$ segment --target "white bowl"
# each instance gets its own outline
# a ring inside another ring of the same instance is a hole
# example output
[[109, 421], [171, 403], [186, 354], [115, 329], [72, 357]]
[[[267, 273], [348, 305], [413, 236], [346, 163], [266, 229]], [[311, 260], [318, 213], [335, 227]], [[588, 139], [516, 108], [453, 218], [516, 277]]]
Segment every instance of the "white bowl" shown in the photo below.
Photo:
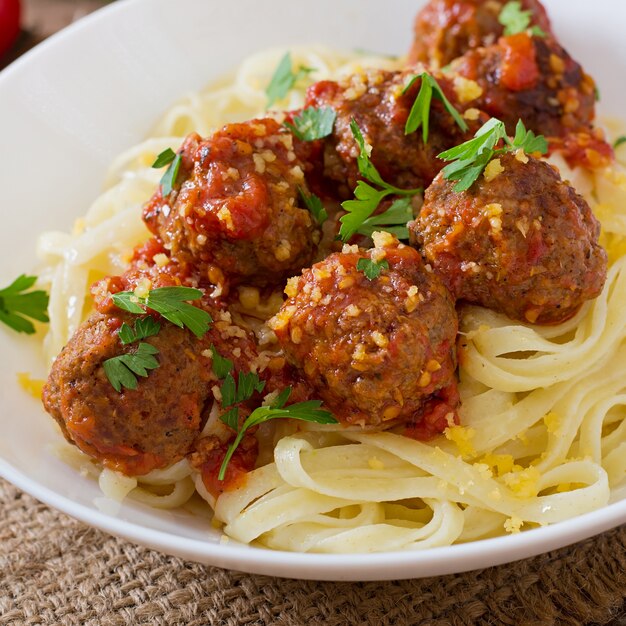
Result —
[[[186, 91], [195, 90], [232, 67], [249, 54], [269, 46], [321, 42], [340, 47], [404, 53], [410, 42], [413, 16], [422, 3], [417, 0], [320, 0], [304, 4], [292, 0], [209, 2], [200, 0], [126, 0], [107, 7], [46, 41], [0, 74], [0, 133], [3, 157], [0, 172], [2, 209], [0, 286], [35, 266], [35, 239], [43, 229], [67, 229], [97, 195], [109, 163], [118, 153], [141, 140], [159, 115]], [[162, 512], [129, 501], [115, 517], [101, 512], [93, 502], [102, 496], [96, 483], [83, 477], [59, 460], [49, 448], [60, 436], [38, 402], [26, 396], [16, 383], [16, 372], [27, 371], [44, 375], [35, 341], [0, 328], [0, 386], [4, 391], [0, 404], [0, 474], [36, 498], [91, 525], [118, 536], [187, 559], [249, 572], [280, 576], [334, 580], [385, 580], [445, 574], [500, 564], [555, 549], [609, 529], [626, 521], [626, 500], [566, 522], [512, 536], [419, 552], [348, 555], [293, 554], [226, 543], [202, 520], [180, 512]], [[625, 116], [626, 40], [622, 32], [626, 19], [626, 4], [612, 0], [544, 0], [564, 44], [598, 81], [602, 95], [601, 112]]]

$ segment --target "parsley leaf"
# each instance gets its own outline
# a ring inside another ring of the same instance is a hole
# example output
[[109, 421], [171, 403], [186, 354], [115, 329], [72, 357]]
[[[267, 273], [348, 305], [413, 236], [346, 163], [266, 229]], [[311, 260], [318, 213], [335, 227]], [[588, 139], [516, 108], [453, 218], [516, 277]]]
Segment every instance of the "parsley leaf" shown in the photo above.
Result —
[[626, 143], [626, 136], [622, 135], [616, 139], [613, 145], [613, 148], [616, 149], [623, 144]]
[[157, 169], [158, 169], [170, 164], [175, 158], [176, 154], [171, 148], [167, 148], [167, 149], [161, 152], [158, 156], [154, 162], [151, 167]]
[[[504, 36], [514, 35], [529, 30], [532, 20], [532, 10], [523, 11], [520, 0], [512, 0], [503, 7], [500, 13], [498, 20], [500, 24], [504, 26]], [[540, 37], [546, 37], [546, 33], [538, 26], [534, 26], [530, 28], [530, 34]]]
[[229, 371], [225, 376], [221, 387], [222, 405], [224, 408], [249, 400], [255, 392], [262, 392], [265, 386], [265, 381], [261, 381], [256, 373], [247, 373], [239, 372], [237, 382], [232, 374]]
[[365, 219], [357, 231], [360, 234], [371, 237], [374, 232], [383, 230], [394, 235], [399, 239], [408, 239], [409, 233], [407, 223], [413, 219], [413, 212], [411, 204], [411, 200], [408, 196], [395, 200], [387, 210], [380, 214], [375, 214]]
[[450, 102], [445, 95], [436, 80], [429, 73], [425, 72], [421, 74], [413, 76], [403, 90], [403, 95], [407, 92], [417, 80], [421, 80], [421, 84], [420, 89], [411, 109], [405, 125], [405, 135], [413, 133], [422, 127], [422, 135], [424, 144], [428, 143], [430, 114], [431, 106], [433, 97], [441, 101], [448, 112], [462, 131], [466, 133], [469, 128], [467, 124], [456, 109]]
[[147, 297], [137, 297], [132, 291], [120, 292], [112, 295], [112, 299], [119, 308], [135, 314], [141, 314], [145, 313], [142, 305], [159, 313], [166, 319], [180, 328], [188, 327], [199, 339], [207, 332], [212, 319], [210, 315], [204, 310], [187, 303], [188, 300], [196, 300], [202, 297], [202, 291], [193, 288], [174, 286], [176, 287], [163, 287], [150, 290]]
[[274, 103], [285, 97], [298, 81], [315, 70], [314, 69], [300, 66], [295, 73], [293, 72], [291, 55], [288, 51], [282, 58], [277, 67], [266, 89], [266, 94], [268, 98], [267, 108], [271, 107]]
[[309, 210], [319, 225], [323, 224], [329, 216], [320, 198], [314, 194], [307, 194], [302, 187], [298, 186], [298, 190], [301, 197], [308, 210]]
[[157, 169], [169, 164], [169, 167], [163, 175], [160, 182], [161, 192], [164, 197], [170, 194], [176, 182], [180, 168], [181, 160], [180, 154], [176, 154], [171, 148], [168, 148], [160, 153], [151, 167]]
[[134, 329], [125, 323], [123, 323], [119, 331], [119, 337], [123, 345], [127, 345], [158, 334], [160, 330], [160, 324], [148, 315], [147, 317], [135, 320]]
[[[353, 135], [360, 149], [357, 161], [359, 173], [367, 180], [382, 189], [377, 189], [363, 180], [358, 181], [354, 192], [356, 200], [343, 201], [342, 206], [347, 212], [340, 220], [341, 224], [339, 235], [343, 241], [347, 241], [362, 228], [364, 223], [372, 216], [381, 201], [387, 196], [392, 194], [409, 197], [422, 192], [422, 189], [415, 189], [407, 190], [398, 188], [385, 182], [370, 159], [372, 147], [367, 144], [356, 121], [352, 119], [350, 126]], [[387, 221], [386, 212], [377, 216], [378, 224], [383, 224]], [[374, 230], [384, 230], [380, 227]], [[397, 220], [397, 214], [393, 214]], [[364, 229], [369, 230], [368, 225]]]
[[520, 149], [529, 154], [537, 152], [544, 154], [548, 152], [548, 143], [543, 135], [536, 136], [532, 130], [526, 130], [521, 118], [516, 125], [516, 133], [512, 143], [510, 143], [510, 147], [514, 149]]
[[137, 376], [148, 377], [148, 371], [159, 367], [159, 363], [154, 355], [158, 353], [158, 349], [147, 343], [140, 343], [137, 347], [136, 351], [108, 359], [103, 364], [105, 373], [109, 381], [117, 392], [119, 393], [123, 387], [133, 390], [137, 388]]
[[[459, 192], [469, 189], [482, 173], [492, 158], [507, 152], [514, 152], [521, 149], [529, 153], [538, 152], [543, 154], [547, 153], [548, 145], [546, 139], [542, 136], [537, 136], [531, 131], [526, 129], [522, 121], [518, 120], [515, 136], [513, 140], [508, 137], [504, 123], [496, 118], [492, 118], [477, 131], [474, 138], [438, 155], [440, 159], [452, 162], [443, 168], [442, 173], [446, 180], [458, 181], [453, 190]], [[501, 140], [505, 144], [503, 148], [499, 149], [494, 148]]]
[[216, 349], [212, 343], [210, 347], [212, 354], [212, 367], [213, 371], [218, 378], [219, 379], [224, 379], [227, 375], [234, 367], [233, 361], [221, 356]]
[[380, 261], [375, 261], [371, 259], [362, 258], [358, 260], [356, 267], [357, 271], [362, 271], [368, 280], [371, 281], [379, 277], [383, 269], [389, 269], [389, 263], [384, 258]]
[[336, 117], [336, 113], [332, 108], [328, 107], [314, 108], [316, 107], [309, 107], [302, 110], [293, 120], [293, 124], [286, 122], [284, 125], [289, 128], [296, 137], [303, 141], [312, 141], [329, 136], [332, 132]]
[[181, 158], [180, 154], [177, 154], [160, 181], [162, 193], [164, 197], [169, 195], [172, 191], [173, 187], [176, 183], [181, 162]]
[[35, 334], [35, 327], [27, 318], [45, 322], [49, 321], [47, 310], [49, 299], [48, 295], [44, 290], [27, 291], [35, 284], [37, 277], [22, 274], [6, 288], [0, 290], [0, 321], [18, 332], [29, 334]]
[[239, 430], [238, 423], [232, 422], [232, 416], [228, 416], [233, 425], [229, 424], [237, 432], [237, 436], [228, 449], [222, 463], [218, 477], [219, 480], [224, 480], [228, 464], [248, 429], [273, 419], [288, 418], [324, 424], [333, 424], [338, 422], [331, 413], [320, 408], [323, 402], [316, 400], [296, 403], [286, 407], [284, 406], [292, 392], [289, 386], [268, 406], [262, 406], [257, 408], [248, 416]]

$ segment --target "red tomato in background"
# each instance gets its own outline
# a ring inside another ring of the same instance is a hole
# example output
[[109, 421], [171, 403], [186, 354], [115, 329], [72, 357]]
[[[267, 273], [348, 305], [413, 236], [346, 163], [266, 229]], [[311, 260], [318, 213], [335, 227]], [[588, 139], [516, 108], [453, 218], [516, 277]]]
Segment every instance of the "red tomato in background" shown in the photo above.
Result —
[[19, 35], [20, 29], [20, 0], [0, 0], [0, 56], [7, 52]]

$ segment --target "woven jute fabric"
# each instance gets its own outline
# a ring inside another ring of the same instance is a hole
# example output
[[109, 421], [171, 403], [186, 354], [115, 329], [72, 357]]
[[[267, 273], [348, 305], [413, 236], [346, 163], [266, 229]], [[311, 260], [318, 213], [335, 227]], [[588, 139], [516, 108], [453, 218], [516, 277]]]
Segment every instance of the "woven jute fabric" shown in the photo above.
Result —
[[51, 624], [120, 626], [147, 624], [159, 626], [216, 624], [230, 626], [255, 625], [339, 626], [348, 625], [507, 625], [516, 626], [604, 624], [626, 624], [616, 617], [626, 598], [626, 526], [572, 547], [513, 564], [459, 575], [379, 583], [340, 583], [301, 581], [249, 575], [185, 562], [101, 533], [45, 506], [0, 479], [0, 622], [2, 626]]

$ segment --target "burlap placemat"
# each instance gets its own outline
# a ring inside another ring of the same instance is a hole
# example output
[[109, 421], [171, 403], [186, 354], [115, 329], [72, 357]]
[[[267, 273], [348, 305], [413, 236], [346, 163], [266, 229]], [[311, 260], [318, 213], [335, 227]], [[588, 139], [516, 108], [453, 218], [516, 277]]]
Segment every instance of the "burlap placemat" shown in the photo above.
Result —
[[99, 532], [45, 506], [0, 479], [0, 624], [4, 626], [51, 624], [120, 626], [143, 624], [162, 626], [214, 624], [230, 626], [255, 625], [310, 625], [341, 626], [349, 624], [398, 625], [505, 625], [520, 626], [604, 624], [626, 624], [617, 616], [626, 596], [626, 526], [579, 545], [509, 565], [465, 574], [410, 581], [375, 583], [334, 583], [301, 581], [255, 576], [198, 565], [142, 548]]

